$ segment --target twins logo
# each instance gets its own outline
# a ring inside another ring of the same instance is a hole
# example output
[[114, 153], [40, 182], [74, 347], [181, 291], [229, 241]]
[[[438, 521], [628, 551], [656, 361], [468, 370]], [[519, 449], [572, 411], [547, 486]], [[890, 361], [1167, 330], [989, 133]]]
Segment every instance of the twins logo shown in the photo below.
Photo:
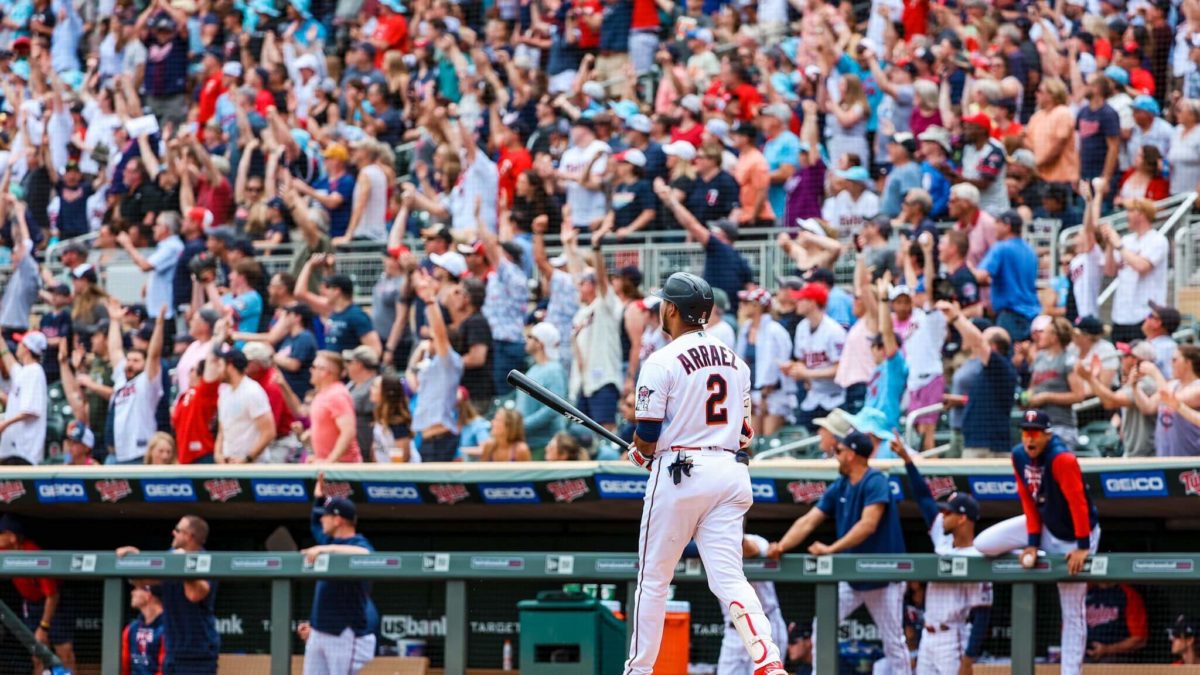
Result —
[[953, 477], [946, 476], [940, 477], [927, 477], [925, 480], [934, 498], [939, 499], [950, 494], [954, 493], [956, 489]]
[[639, 412], [645, 412], [649, 410], [650, 404], [650, 396], [655, 391], [645, 386], [638, 387], [635, 406], [635, 410]]
[[787, 483], [787, 489], [792, 496], [794, 503], [800, 503], [813, 504], [820, 500], [827, 488], [825, 482], [815, 481], [795, 481]]
[[554, 497], [556, 502], [563, 503], [571, 503], [587, 494], [590, 491], [584, 479], [570, 479], [566, 480], [554, 481], [547, 484], [547, 489]]
[[452, 505], [469, 499], [470, 495], [464, 484], [434, 484], [429, 486], [430, 492], [435, 498], [438, 504]]
[[[1179, 481], [1184, 486], [1186, 495], [1195, 495], [1200, 496], [1200, 470], [1193, 469], [1188, 471], [1182, 472], [1179, 476]], [[0, 498], [2, 498], [4, 488], [4, 484], [0, 483]]]
[[1086, 619], [1088, 627], [1093, 627], [1102, 625], [1117, 621], [1120, 617], [1120, 608], [1104, 605], [1089, 605], [1086, 609]]
[[325, 487], [325, 494], [328, 496], [343, 498], [349, 498], [355, 493], [349, 482], [326, 482]]
[[115, 503], [131, 495], [132, 493], [132, 488], [128, 480], [101, 480], [96, 482], [95, 487], [100, 496], [102, 502]]
[[1024, 467], [1023, 475], [1032, 496], [1035, 500], [1039, 498], [1040, 486], [1043, 474], [1043, 469], [1030, 464]]
[[0, 481], [0, 500], [6, 504], [10, 504], [25, 495], [26, 491], [22, 481], [16, 480], [8, 480], [6, 481]]
[[210, 496], [210, 501], [219, 502], [224, 503], [241, 494], [242, 490], [240, 483], [234, 479], [210, 479], [203, 483], [204, 487]]

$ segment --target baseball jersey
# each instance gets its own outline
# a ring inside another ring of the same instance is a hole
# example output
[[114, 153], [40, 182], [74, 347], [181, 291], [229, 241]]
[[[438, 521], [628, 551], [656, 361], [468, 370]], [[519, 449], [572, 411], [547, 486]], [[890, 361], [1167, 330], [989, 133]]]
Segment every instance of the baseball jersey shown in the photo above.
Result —
[[1098, 515], [1082, 476], [1077, 458], [1056, 434], [1037, 458], [1031, 458], [1021, 443], [1013, 447], [1012, 460], [1019, 494], [1027, 524], [1029, 546], [1040, 546], [1042, 531], [1047, 530], [1057, 539], [1067, 542], [1075, 541], [1079, 549], [1088, 549], [1090, 545], [1090, 532], [1098, 523]]
[[[801, 321], [796, 330], [793, 354], [795, 359], [811, 369], [824, 368], [839, 361], [845, 345], [847, 330], [826, 314], [824, 314], [815, 329], [807, 319]], [[803, 411], [812, 411], [819, 407], [828, 410], [839, 407], [845, 400], [844, 389], [831, 378], [812, 380], [809, 389], [800, 406]]]
[[745, 421], [750, 414], [750, 368], [729, 347], [705, 331], [694, 331], [680, 336], [652, 354], [642, 366], [636, 386], [635, 415], [638, 421], [660, 421], [664, 424], [656, 446], [656, 451], [677, 447], [737, 450]]
[[[1132, 636], [1145, 638], [1149, 635], [1146, 609], [1142, 597], [1133, 587], [1126, 584], [1113, 584], [1109, 585], [1089, 585], [1086, 598], [1086, 615], [1088, 630], [1087, 643], [1097, 642], [1106, 645], [1116, 644]], [[1106, 661], [1119, 660], [1109, 657]]]
[[165, 642], [163, 638], [165, 621], [161, 614], [154, 621], [147, 623], [142, 616], [138, 616], [124, 628], [121, 643], [121, 675], [157, 675], [161, 673], [165, 654]]
[[150, 379], [145, 371], [127, 381], [125, 370], [126, 363], [123, 358], [113, 369], [113, 391], [111, 401], [113, 412], [115, 453], [117, 461], [126, 462], [144, 456], [149, 439], [157, 430], [156, 410], [163, 393], [162, 378]]
[[[925, 600], [925, 614], [926, 622], [932, 625], [937, 625], [966, 622], [971, 609], [975, 607], [990, 607], [993, 603], [993, 588], [991, 582], [974, 582], [952, 583], [932, 582], [927, 585]], [[930, 527], [929, 533], [936, 555], [948, 556], [982, 557], [981, 553], [973, 546], [955, 547], [952, 533], [945, 532], [943, 524], [943, 514], [939, 513]]]

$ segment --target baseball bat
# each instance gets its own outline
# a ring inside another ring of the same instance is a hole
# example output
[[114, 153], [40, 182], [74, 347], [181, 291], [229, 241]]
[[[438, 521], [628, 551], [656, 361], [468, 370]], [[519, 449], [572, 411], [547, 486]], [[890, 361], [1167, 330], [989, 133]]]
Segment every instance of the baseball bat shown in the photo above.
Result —
[[584, 414], [566, 400], [530, 379], [523, 373], [515, 369], [509, 371], [506, 379], [509, 384], [525, 392], [539, 402], [562, 415], [569, 420], [582, 425], [620, 448], [626, 448], [630, 445], [614, 433]]

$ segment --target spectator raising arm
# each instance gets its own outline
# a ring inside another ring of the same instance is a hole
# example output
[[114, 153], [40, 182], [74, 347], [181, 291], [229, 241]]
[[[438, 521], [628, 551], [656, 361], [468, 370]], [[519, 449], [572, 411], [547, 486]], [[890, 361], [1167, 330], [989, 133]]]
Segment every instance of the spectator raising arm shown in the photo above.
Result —
[[711, 233], [675, 196], [667, 183], [660, 178], [655, 178], [653, 186], [655, 193], [670, 210], [679, 224], [683, 227], [690, 237], [703, 247], [707, 245]]

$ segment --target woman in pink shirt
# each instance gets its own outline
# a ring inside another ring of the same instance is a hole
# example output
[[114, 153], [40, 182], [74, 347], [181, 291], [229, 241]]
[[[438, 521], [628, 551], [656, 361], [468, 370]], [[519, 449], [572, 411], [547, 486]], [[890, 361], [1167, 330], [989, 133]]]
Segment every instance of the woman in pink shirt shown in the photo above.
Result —
[[308, 457], [308, 462], [323, 463], [331, 462], [358, 463], [363, 461], [356, 437], [356, 417], [350, 392], [341, 380], [344, 370], [344, 363], [340, 355], [331, 351], [320, 351], [315, 358], [311, 370], [311, 380], [316, 392], [310, 407], [312, 454]]

